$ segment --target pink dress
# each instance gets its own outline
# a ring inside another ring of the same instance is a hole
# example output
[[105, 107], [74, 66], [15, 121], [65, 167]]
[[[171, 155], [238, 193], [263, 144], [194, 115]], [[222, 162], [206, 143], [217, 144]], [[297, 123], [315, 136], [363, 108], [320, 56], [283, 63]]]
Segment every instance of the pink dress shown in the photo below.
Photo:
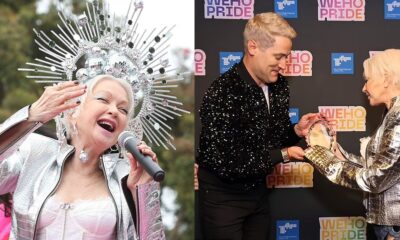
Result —
[[5, 217], [4, 212], [4, 205], [2, 204], [0, 204], [0, 240], [8, 240], [10, 232], [11, 224], [11, 217]]
[[116, 239], [116, 234], [115, 229], [117, 220], [117, 216], [114, 204], [110, 197], [104, 199], [94, 200], [80, 200], [70, 204], [64, 203], [60, 201], [55, 196], [51, 196], [45, 203], [41, 214], [39, 218], [37, 235], [36, 239], [41, 240], [67, 239], [94, 240], [112, 240]]

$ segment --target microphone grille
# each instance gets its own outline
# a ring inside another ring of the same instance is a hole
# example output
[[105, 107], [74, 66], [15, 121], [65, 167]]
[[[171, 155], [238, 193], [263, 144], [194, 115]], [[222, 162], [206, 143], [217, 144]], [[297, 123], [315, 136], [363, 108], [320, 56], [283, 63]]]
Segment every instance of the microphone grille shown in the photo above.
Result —
[[126, 140], [131, 137], [134, 138], [134, 136], [131, 132], [127, 131], [123, 131], [118, 137], [118, 144], [122, 147], [123, 147]]

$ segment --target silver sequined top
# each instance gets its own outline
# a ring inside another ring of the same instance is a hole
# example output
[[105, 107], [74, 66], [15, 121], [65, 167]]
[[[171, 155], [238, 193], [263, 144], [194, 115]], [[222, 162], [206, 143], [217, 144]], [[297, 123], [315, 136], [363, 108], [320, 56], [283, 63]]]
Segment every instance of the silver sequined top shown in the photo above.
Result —
[[334, 183], [347, 187], [360, 190], [364, 192], [364, 204], [366, 208], [366, 218], [367, 222], [380, 225], [400, 226], [400, 120], [400, 97], [396, 97], [392, 99], [391, 105], [381, 124], [376, 131], [367, 145], [365, 159], [343, 151], [345, 156], [348, 161], [342, 161], [336, 157], [333, 153], [325, 148], [318, 146], [313, 147], [306, 150], [306, 156], [322, 174]]
[[[41, 124], [37, 125], [11, 145], [0, 149], [0, 194], [14, 192], [13, 197], [12, 226], [10, 239], [34, 239], [38, 217], [45, 201], [54, 193], [60, 180], [64, 162], [74, 151], [73, 147], [65, 144], [61, 145], [58, 141], [32, 132]], [[124, 194], [125, 184], [123, 182], [130, 169], [128, 161], [120, 158], [115, 155], [104, 155], [101, 164], [117, 213], [117, 224], [116, 231], [118, 240], [138, 239], [133, 218]], [[144, 218], [137, 221], [139, 227], [140, 239], [165, 239], [164, 230], [161, 219], [159, 195], [159, 184], [154, 181], [148, 184], [140, 185], [138, 191], [138, 199], [146, 200], [137, 204], [139, 210], [136, 214]], [[0, 134], [28, 118], [28, 106], [13, 115], [0, 126]], [[139, 195], [144, 193], [146, 196]]]

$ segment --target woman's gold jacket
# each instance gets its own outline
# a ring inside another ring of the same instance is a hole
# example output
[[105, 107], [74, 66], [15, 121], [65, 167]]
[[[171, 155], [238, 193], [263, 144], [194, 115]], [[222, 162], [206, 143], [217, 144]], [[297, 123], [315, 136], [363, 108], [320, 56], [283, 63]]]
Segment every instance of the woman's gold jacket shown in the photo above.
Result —
[[316, 169], [328, 178], [332, 182], [350, 188], [360, 190], [364, 192], [364, 205], [366, 209], [366, 221], [373, 224], [395, 226], [400, 226], [400, 120], [400, 97], [396, 97], [391, 100], [391, 105], [381, 124], [371, 138], [366, 148], [365, 158], [348, 153], [341, 149], [346, 160], [341, 160], [335, 156], [333, 152], [321, 146], [314, 146], [306, 150], [306, 157], [312, 162]]

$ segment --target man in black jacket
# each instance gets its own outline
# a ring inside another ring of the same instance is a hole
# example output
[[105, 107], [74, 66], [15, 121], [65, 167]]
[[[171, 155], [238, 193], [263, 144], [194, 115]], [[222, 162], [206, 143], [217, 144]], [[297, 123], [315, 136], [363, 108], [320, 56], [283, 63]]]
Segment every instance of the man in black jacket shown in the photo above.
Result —
[[296, 36], [296, 32], [282, 17], [274, 13], [263, 13], [255, 16], [247, 22], [244, 32], [245, 53], [241, 62], [237, 64], [214, 81], [205, 94], [200, 111], [200, 116], [202, 123], [197, 162], [199, 166], [198, 174], [199, 180], [199, 211], [202, 234], [205, 239], [268, 239], [269, 235], [270, 216], [266, 185], [266, 175], [272, 171], [275, 164], [292, 159], [302, 160], [304, 155], [303, 149], [294, 145], [307, 133], [308, 127], [317, 114], [310, 114], [304, 115], [296, 126], [291, 124], [288, 111], [289, 105], [289, 89], [287, 80], [279, 73], [285, 68], [287, 58], [291, 52], [292, 40]]

